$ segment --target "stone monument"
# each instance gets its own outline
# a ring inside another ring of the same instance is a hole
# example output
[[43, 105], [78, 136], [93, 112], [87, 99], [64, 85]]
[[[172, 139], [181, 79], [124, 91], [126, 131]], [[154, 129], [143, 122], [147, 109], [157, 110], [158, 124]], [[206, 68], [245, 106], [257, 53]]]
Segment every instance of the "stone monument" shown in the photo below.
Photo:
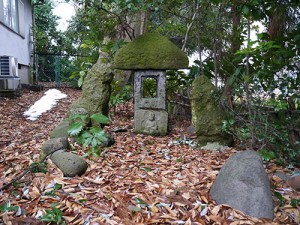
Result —
[[109, 111], [109, 100], [111, 92], [111, 83], [113, 79], [114, 75], [113, 71], [109, 62], [107, 62], [109, 57], [107, 53], [103, 52], [99, 52], [99, 57], [97, 61], [89, 71], [84, 81], [82, 89], [82, 94], [80, 98], [75, 102], [69, 106], [69, 115], [78, 114], [87, 114], [91, 115], [95, 113], [100, 113], [107, 116]]
[[[165, 135], [167, 132], [168, 118], [168, 114], [166, 110], [166, 70], [173, 70], [188, 67], [188, 57], [179, 48], [166, 38], [157, 33], [147, 33], [140, 36], [119, 50], [114, 58], [113, 67], [117, 69], [128, 70], [134, 70], [134, 76], [134, 128], [136, 133], [140, 133], [154, 135]], [[152, 89], [150, 93], [146, 92], [146, 86], [147, 82], [151, 84]]]
[[205, 146], [209, 143], [214, 143], [217, 145], [232, 146], [233, 142], [233, 137], [229, 134], [222, 130], [223, 121], [228, 119], [228, 114], [220, 107], [213, 94], [216, 90], [216, 87], [212, 83], [206, 76], [202, 75], [195, 78], [192, 85], [191, 97], [190, 97], [192, 109], [192, 122], [195, 128], [197, 137], [198, 143], [201, 147]]

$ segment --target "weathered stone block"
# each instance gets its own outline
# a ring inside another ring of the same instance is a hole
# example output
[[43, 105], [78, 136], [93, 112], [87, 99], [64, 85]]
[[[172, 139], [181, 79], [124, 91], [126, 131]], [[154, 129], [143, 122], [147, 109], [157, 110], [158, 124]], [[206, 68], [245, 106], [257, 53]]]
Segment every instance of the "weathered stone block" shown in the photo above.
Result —
[[50, 158], [55, 165], [63, 172], [64, 176], [69, 177], [73, 177], [77, 175], [80, 176], [85, 173], [86, 170], [88, 166], [85, 160], [81, 157], [70, 152], [61, 151], [57, 151], [52, 154]]
[[62, 137], [60, 138], [56, 138], [50, 139], [45, 142], [41, 148], [41, 149], [45, 155], [47, 155], [56, 150], [59, 149], [63, 150], [64, 149], [68, 149], [69, 147], [69, 143], [67, 138], [66, 137]]
[[206, 76], [197, 76], [193, 82], [192, 87], [191, 95], [192, 117], [192, 122], [195, 127], [199, 146], [205, 146], [209, 142], [216, 142], [221, 145], [228, 146], [232, 146], [233, 142], [233, 138], [230, 134], [226, 133], [222, 130], [223, 120], [229, 119], [227, 115], [219, 106], [213, 94], [215, 93], [216, 89], [211, 82]]
[[[146, 70], [147, 71], [139, 71], [135, 72], [134, 76], [134, 88], [135, 110], [140, 109], [146, 108], [157, 109], [164, 109], [166, 108], [165, 97], [165, 86], [166, 84], [165, 71]], [[152, 78], [156, 80], [156, 97], [144, 97], [143, 94], [143, 80], [146, 78]]]
[[145, 110], [141, 109], [135, 111], [135, 115], [134, 116], [135, 120], [134, 129], [136, 133], [148, 134], [153, 135], [165, 135], [167, 132], [168, 118], [168, 114], [166, 111], [160, 110]]
[[234, 155], [225, 163], [215, 181], [210, 191], [212, 198], [219, 204], [227, 204], [245, 213], [245, 214], [259, 218], [268, 218], [272, 219], [274, 216], [273, 207], [272, 194], [268, 177], [263, 166], [263, 163], [258, 153], [252, 150], [246, 150], [248, 151], [239, 152]]

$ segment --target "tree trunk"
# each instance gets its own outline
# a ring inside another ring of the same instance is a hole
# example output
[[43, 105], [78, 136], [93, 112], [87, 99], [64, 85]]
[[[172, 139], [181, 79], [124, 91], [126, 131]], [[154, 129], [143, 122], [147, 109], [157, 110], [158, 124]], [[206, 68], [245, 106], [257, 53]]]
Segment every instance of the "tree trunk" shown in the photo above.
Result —
[[[236, 51], [240, 49], [241, 44], [240, 39], [240, 35], [239, 28], [241, 21], [241, 17], [238, 11], [238, 2], [236, 1], [235, 0], [231, 9], [232, 11], [232, 29], [231, 48], [230, 52], [232, 56]], [[233, 110], [234, 108], [234, 104], [232, 92], [232, 86], [228, 81], [229, 76], [225, 76], [223, 96], [226, 102], [229, 109]], [[228, 71], [231, 73], [233, 73], [233, 68], [232, 71]]]

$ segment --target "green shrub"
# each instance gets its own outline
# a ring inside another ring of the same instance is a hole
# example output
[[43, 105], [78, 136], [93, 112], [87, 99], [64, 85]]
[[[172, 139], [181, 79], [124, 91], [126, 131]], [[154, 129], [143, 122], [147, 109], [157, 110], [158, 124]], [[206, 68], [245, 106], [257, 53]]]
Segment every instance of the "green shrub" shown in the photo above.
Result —
[[66, 223], [63, 218], [63, 214], [61, 210], [54, 205], [53, 204], [51, 210], [46, 210], [46, 214], [42, 216], [39, 218], [41, 221], [48, 222], [54, 222], [56, 224], [61, 225], [65, 225]]
[[[69, 126], [68, 130], [68, 134], [72, 137], [76, 137], [80, 144], [84, 146], [89, 148], [87, 154], [88, 156], [99, 157], [101, 152], [100, 149], [101, 145], [108, 142], [108, 138], [105, 132], [100, 125], [107, 124], [109, 121], [108, 117], [105, 116], [99, 113], [97, 113], [90, 116], [88, 115], [81, 115], [77, 114], [72, 116], [67, 120], [71, 121], [71, 123]], [[99, 126], [86, 127], [87, 116], [92, 122], [93, 120], [93, 124], [98, 124]]]

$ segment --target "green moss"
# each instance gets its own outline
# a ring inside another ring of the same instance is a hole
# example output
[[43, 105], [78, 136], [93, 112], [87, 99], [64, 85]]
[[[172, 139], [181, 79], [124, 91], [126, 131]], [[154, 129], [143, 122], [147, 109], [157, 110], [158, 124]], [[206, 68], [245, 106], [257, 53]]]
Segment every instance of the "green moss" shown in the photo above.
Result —
[[188, 58], [186, 54], [182, 51], [174, 44], [166, 38], [157, 33], [147, 33], [138, 37], [134, 40], [120, 49], [117, 53], [114, 59], [113, 67], [117, 69], [129, 70], [148, 69], [173, 69], [188, 68]]
[[193, 82], [191, 94], [192, 114], [192, 122], [196, 129], [197, 138], [200, 146], [204, 146], [209, 142], [217, 142], [222, 145], [232, 146], [233, 140], [232, 136], [226, 133], [222, 129], [222, 121], [227, 119], [227, 114], [221, 109], [213, 96], [214, 91], [216, 91], [215, 88], [209, 79], [205, 76], [200, 76], [195, 78]]

